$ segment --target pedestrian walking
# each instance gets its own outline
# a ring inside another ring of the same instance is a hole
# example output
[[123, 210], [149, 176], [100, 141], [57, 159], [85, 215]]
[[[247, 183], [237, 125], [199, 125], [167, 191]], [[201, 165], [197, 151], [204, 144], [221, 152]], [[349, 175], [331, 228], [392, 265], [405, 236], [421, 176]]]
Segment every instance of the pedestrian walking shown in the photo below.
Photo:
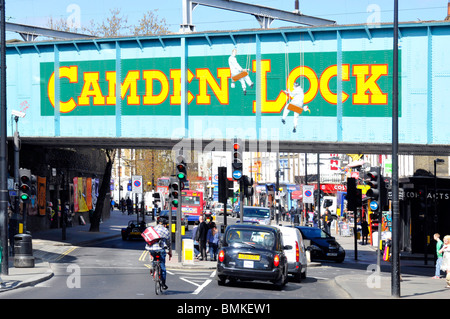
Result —
[[122, 199], [120, 201], [120, 208], [122, 212], [122, 214], [124, 214], [126, 209], [126, 202], [124, 198], [122, 196]]
[[325, 212], [324, 219], [324, 227], [326, 232], [330, 234], [331, 233], [331, 229], [332, 217], [330, 212], [327, 207]]
[[441, 275], [441, 267], [443, 258], [443, 254], [439, 251], [442, 249], [443, 243], [441, 239], [440, 240], [440, 235], [439, 233], [435, 233], [434, 235], [434, 239], [436, 242], [436, 248], [437, 258], [436, 262], [435, 275], [433, 278], [434, 279], [439, 279]]
[[128, 197], [126, 201], [127, 208], [128, 214], [129, 215], [131, 215], [133, 212], [133, 204], [132, 200]]
[[192, 237], [194, 244], [194, 249], [195, 257], [198, 258], [200, 257], [199, 244], [198, 240], [196, 240], [196, 237], [199, 224], [199, 221], [195, 221], [194, 224], [194, 226], [192, 232]]
[[207, 241], [209, 246], [210, 258], [211, 261], [217, 261], [217, 257], [219, 238], [219, 234], [216, 225], [214, 225], [208, 230], [207, 237]]
[[364, 217], [362, 222], [361, 224], [362, 240], [362, 244], [364, 245], [368, 243], [368, 239], [369, 229], [368, 224], [365, 217]]
[[443, 247], [439, 250], [441, 251], [438, 252], [443, 253], [443, 257], [442, 261], [441, 270], [446, 271], [446, 280], [447, 284], [446, 288], [450, 288], [450, 235], [446, 235], [443, 239]]
[[199, 247], [200, 253], [201, 255], [199, 259], [202, 260], [207, 260], [206, 249], [207, 241], [207, 237], [208, 227], [206, 223], [203, 219], [203, 216], [200, 216], [199, 219], [199, 226], [198, 226], [196, 238], [199, 243]]
[[286, 209], [283, 205], [281, 209], [282, 221], [285, 221], [286, 217]]

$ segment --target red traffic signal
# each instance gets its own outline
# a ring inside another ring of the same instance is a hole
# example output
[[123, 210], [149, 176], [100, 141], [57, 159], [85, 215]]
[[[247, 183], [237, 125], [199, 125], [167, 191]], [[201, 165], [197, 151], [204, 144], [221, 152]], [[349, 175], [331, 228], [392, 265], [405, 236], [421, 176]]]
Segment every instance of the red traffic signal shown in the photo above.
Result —
[[235, 139], [233, 145], [233, 162], [236, 163], [241, 163], [242, 161], [242, 151], [240, 141], [237, 139]]

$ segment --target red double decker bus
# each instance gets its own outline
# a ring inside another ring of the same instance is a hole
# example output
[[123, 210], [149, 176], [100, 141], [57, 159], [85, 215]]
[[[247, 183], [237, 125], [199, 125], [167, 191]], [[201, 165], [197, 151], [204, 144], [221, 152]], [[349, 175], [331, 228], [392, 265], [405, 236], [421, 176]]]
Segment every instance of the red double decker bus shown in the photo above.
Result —
[[191, 190], [181, 190], [182, 200], [182, 211], [186, 218], [188, 222], [193, 222], [198, 221], [199, 217], [203, 214], [204, 202], [203, 196], [203, 192]]
[[169, 189], [170, 179], [169, 177], [164, 177], [164, 176], [157, 179], [156, 191], [159, 193], [166, 195], [169, 193]]

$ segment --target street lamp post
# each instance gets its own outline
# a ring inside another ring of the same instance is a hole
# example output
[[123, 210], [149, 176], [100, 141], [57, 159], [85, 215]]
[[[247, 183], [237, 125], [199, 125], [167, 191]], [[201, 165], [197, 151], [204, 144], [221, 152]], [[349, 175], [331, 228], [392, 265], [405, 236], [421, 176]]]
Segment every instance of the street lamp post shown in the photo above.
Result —
[[393, 83], [392, 106], [392, 261], [391, 284], [391, 296], [399, 298], [400, 296], [400, 279], [399, 246], [400, 234], [399, 236], [400, 225], [398, 178], [398, 79], [398, 0], [394, 0], [394, 13], [393, 36]]

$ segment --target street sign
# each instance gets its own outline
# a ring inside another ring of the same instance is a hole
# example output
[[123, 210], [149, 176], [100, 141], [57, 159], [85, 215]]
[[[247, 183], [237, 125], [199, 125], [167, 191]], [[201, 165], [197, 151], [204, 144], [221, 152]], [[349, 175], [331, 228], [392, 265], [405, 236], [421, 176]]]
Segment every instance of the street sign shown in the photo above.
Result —
[[132, 192], [136, 194], [141, 194], [143, 193], [142, 184], [142, 176], [132, 176]]
[[371, 211], [372, 210], [374, 211], [378, 209], [378, 203], [376, 201], [371, 201], [370, 204]]
[[236, 171], [233, 171], [232, 175], [233, 179], [238, 180], [242, 177], [242, 171], [238, 170], [234, 170]]
[[314, 204], [314, 194], [313, 196], [314, 190], [314, 186], [308, 185], [303, 185], [303, 203], [309, 203]]

